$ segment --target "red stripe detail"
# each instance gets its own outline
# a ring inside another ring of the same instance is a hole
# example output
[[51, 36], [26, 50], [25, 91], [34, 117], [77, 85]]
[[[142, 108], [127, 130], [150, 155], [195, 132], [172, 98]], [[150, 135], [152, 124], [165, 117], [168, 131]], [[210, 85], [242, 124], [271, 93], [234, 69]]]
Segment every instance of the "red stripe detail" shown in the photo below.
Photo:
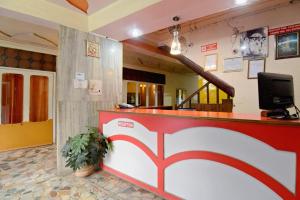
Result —
[[111, 141], [115, 141], [119, 140], [126, 141], [133, 144], [138, 147], [153, 161], [156, 166], [158, 166], [158, 160], [156, 155], [152, 152], [150, 148], [149, 148], [144, 144], [138, 140], [130, 136], [122, 135], [115, 135], [108, 138]]
[[163, 165], [160, 164], [163, 163], [164, 159], [164, 135], [163, 133], [159, 133], [157, 134], [158, 148], [158, 159], [159, 165], [157, 165], [158, 169], [158, 189], [161, 194], [163, 194], [164, 190], [164, 169]]
[[281, 197], [285, 200], [294, 200], [297, 198], [289, 190], [276, 180], [262, 171], [240, 160], [221, 154], [212, 152], [204, 151], [189, 151], [187, 152], [182, 152], [171, 156], [165, 160], [164, 164], [163, 164], [165, 169], [166, 168], [171, 165], [177, 162], [190, 159], [200, 159], [209, 160], [224, 164], [232, 167], [244, 172], [245, 173], [253, 177], [261, 182], [278, 194]]
[[103, 111], [99, 113], [99, 128], [102, 130], [104, 123], [108, 123], [112, 120], [119, 118], [128, 118], [137, 122], [141, 124], [148, 129], [152, 131], [157, 132], [160, 134], [166, 134], [164, 133], [172, 134], [184, 129], [195, 127], [211, 127], [222, 128], [230, 130], [236, 131], [242, 134], [247, 135], [271, 146], [278, 150], [294, 152], [297, 154], [296, 175], [296, 198], [294, 199], [300, 200], [300, 141], [299, 126], [293, 126], [273, 124], [268, 124], [268, 122], [262, 123], [253, 123], [250, 121], [241, 121], [221, 120], [197, 119], [181, 117], [150, 115], [143, 115], [128, 113], [119, 113], [107, 112]]
[[[275, 192], [285, 200], [296, 200], [295, 196], [289, 190], [276, 180], [262, 171], [240, 160], [221, 154], [212, 152], [204, 151], [191, 151], [178, 153], [167, 158], [167, 159], [163, 160], [162, 157], [157, 157], [146, 145], [134, 138], [129, 136], [123, 135], [115, 135], [108, 138], [112, 141], [120, 140], [125, 141], [133, 144], [139, 148], [155, 163], [158, 168], [158, 190], [155, 192], [163, 196], [165, 195], [164, 188], [164, 172], [167, 167], [177, 162], [190, 159], [202, 159], [209, 160], [224, 164], [235, 168], [251, 176], [264, 184], [268, 187]], [[159, 156], [163, 156], [160, 151], [163, 151], [163, 148], [158, 145]], [[157, 137], [162, 142], [163, 142], [163, 138]], [[139, 185], [143, 188], [144, 186]]]

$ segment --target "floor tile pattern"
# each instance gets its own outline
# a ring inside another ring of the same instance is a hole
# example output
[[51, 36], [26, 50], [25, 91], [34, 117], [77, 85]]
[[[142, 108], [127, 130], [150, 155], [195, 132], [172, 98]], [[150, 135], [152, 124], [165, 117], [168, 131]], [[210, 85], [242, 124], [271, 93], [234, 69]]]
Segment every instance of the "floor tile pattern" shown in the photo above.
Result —
[[106, 172], [101, 171], [86, 178], [80, 178], [76, 177], [72, 174], [65, 176], [58, 176], [56, 173], [56, 149], [54, 145], [34, 148], [32, 148], [0, 153], [0, 200], [38, 200], [42, 199], [59, 200], [78, 200], [128, 200], [159, 200], [163, 199], [154, 194], [120, 179]]

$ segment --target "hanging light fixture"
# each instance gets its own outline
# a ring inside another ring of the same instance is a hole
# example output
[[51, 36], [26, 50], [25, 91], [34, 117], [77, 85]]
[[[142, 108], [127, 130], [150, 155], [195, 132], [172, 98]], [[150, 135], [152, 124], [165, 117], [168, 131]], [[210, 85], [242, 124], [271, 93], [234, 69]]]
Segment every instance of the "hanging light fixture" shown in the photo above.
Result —
[[[180, 26], [179, 24], [174, 26], [173, 26], [169, 28], [170, 33], [173, 35], [173, 40], [171, 46], [170, 54], [174, 55], [178, 55], [181, 54], [181, 45], [179, 40], [179, 36]], [[173, 21], [178, 22], [180, 18], [178, 16], [174, 16], [176, 17], [173, 17]]]

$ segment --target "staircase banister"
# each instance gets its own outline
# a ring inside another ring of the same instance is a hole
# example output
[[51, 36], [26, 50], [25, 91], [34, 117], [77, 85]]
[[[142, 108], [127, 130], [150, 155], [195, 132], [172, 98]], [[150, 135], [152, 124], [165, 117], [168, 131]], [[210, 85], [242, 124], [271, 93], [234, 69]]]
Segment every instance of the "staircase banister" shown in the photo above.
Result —
[[[211, 83], [222, 90], [230, 96], [233, 97], [235, 96], [235, 89], [230, 85], [210, 72], [204, 71], [204, 68], [200, 66], [188, 58], [180, 54], [181, 55], [171, 55], [170, 53], [170, 56], [176, 59], [188, 67]], [[161, 50], [166, 53], [169, 53], [170, 51], [170, 47], [166, 45], [158, 47]]]
[[192, 94], [182, 102], [178, 105], [176, 105], [176, 109], [180, 108], [181, 107], [190, 100], [197, 94], [202, 90], [207, 87], [210, 83], [211, 82], [207, 82], [206, 84], [201, 87]]

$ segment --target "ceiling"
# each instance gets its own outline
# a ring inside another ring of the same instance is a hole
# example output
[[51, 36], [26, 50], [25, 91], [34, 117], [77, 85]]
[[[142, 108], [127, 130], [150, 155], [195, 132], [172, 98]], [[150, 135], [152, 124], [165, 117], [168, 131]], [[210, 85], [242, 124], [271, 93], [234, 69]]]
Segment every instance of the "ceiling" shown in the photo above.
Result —
[[[174, 25], [176, 22], [171, 19], [175, 16], [180, 16], [180, 23], [182, 23], [198, 18], [216, 13], [227, 10], [233, 8], [238, 7], [234, 0], [169, 0], [164, 0], [162, 1], [130, 15], [115, 22], [99, 28], [94, 31], [94, 32], [119, 40], [123, 40], [127, 39], [131, 37], [131, 30], [137, 28], [141, 30], [142, 34], [146, 34]], [[248, 3], [249, 4], [256, 2], [256, 0], [249, 0]]]
[[[135, 28], [139, 29], [143, 35], [141, 39], [146, 42], [156, 45], [171, 38], [167, 28], [175, 24], [171, 19], [176, 15], [180, 17], [179, 23], [182, 24], [182, 33], [190, 31], [191, 25], [195, 27], [199, 27], [222, 20], [232, 18], [252, 12], [252, 14], [261, 10], [271, 9], [276, 6], [287, 4], [290, 0], [248, 0], [248, 3], [244, 5], [237, 5], [234, 0], [126, 0], [89, 0], [89, 6], [88, 15], [72, 6], [65, 0], [0, 0], [0, 42], [4, 40], [11, 40], [46, 46], [53, 49], [57, 49], [59, 25], [63, 25], [83, 31], [96, 33], [117, 40], [122, 41], [132, 37], [132, 30]], [[152, 66], [156, 69], [181, 73], [188, 73], [192, 72], [174, 59], [159, 55], [152, 52], [142, 50], [131, 47], [126, 47], [123, 54], [129, 58], [125, 61], [135, 65], [142, 65], [148, 67]]]
[[[208, 15], [181, 23], [181, 29], [180, 33], [183, 37], [187, 33], [193, 32], [206, 26], [212, 24], [217, 23], [223, 21], [234, 21], [234, 19], [241, 18], [239, 17], [255, 14], [280, 7], [285, 6], [290, 4], [290, 0], [260, 0], [246, 6], [242, 6], [229, 9], [223, 11]], [[170, 33], [167, 27], [163, 29], [159, 30], [142, 36], [143, 40], [148, 43], [152, 43], [154, 45], [169, 44], [171, 38]]]
[[[51, 46], [57, 46], [58, 42], [58, 31], [54, 29], [42, 26], [27, 22], [25, 22], [11, 18], [2, 16], [0, 16], [0, 38], [10, 38], [19, 39], [24, 41], [40, 43]], [[47, 38], [48, 42], [47, 41], [42, 39], [37, 36], [34, 37], [34, 34], [39, 35], [45, 38]]]
[[[92, 32], [121, 41], [132, 37], [132, 31], [135, 27], [140, 30], [142, 34], [147, 34], [174, 25], [172, 18], [177, 15], [181, 18], [180, 23], [183, 23], [195, 19], [221, 12], [241, 6], [246, 6], [235, 4], [236, 0], [147, 0], [88, 0], [89, 4], [89, 8], [88, 15], [72, 6], [65, 0], [0, 0], [0, 15], [34, 23], [51, 28], [59, 28], [54, 26], [60, 24], [88, 32]], [[266, 0], [247, 0], [249, 5]]]
[[[88, 0], [89, 5], [88, 12], [89, 15], [94, 13], [99, 10], [103, 9], [104, 7], [108, 6], [113, 3], [117, 1], [118, 0]], [[65, 0], [46, 0], [52, 3], [54, 3], [58, 5], [76, 12], [82, 13], [83, 12], [73, 6]]]

